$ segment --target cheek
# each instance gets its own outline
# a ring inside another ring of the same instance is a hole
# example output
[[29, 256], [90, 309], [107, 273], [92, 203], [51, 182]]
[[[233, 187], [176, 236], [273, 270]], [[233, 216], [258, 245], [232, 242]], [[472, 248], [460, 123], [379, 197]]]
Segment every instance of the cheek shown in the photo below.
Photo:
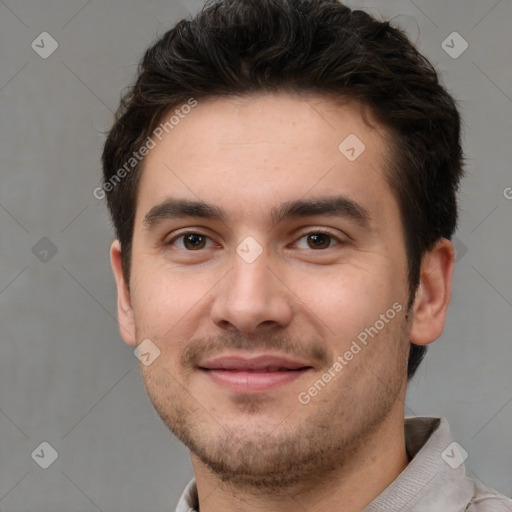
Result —
[[323, 273], [298, 273], [291, 277], [297, 285], [293, 287], [299, 300], [304, 313], [315, 320], [326, 337], [339, 339], [341, 344], [353, 338], [367, 327], [371, 326], [397, 302], [401, 302], [403, 291], [395, 284], [399, 279], [394, 279], [390, 269], [384, 265], [371, 267], [367, 267], [351, 265], [342, 265]]
[[187, 279], [174, 276], [168, 271], [145, 270], [141, 267], [139, 272], [134, 278], [135, 285], [132, 291], [132, 303], [140, 333], [148, 337], [158, 339], [169, 337], [183, 328], [187, 321], [187, 315], [193, 315], [201, 306], [201, 298], [205, 297], [208, 288], [204, 286], [204, 281]]

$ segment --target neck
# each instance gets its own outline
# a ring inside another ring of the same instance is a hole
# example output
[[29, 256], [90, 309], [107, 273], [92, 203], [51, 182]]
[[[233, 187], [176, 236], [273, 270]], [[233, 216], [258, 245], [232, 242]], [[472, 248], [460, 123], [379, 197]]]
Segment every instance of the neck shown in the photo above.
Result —
[[408, 460], [405, 445], [403, 408], [399, 414], [391, 414], [370, 439], [356, 450], [349, 464], [339, 468], [323, 468], [320, 462], [315, 475], [305, 475], [301, 481], [287, 488], [267, 492], [263, 489], [237, 488], [210, 471], [195, 455], [191, 455], [196, 481], [201, 512], [251, 512], [275, 510], [282, 512], [295, 512], [302, 509], [311, 512], [330, 510], [342, 512], [361, 511], [387, 487], [391, 484], [408, 465]]

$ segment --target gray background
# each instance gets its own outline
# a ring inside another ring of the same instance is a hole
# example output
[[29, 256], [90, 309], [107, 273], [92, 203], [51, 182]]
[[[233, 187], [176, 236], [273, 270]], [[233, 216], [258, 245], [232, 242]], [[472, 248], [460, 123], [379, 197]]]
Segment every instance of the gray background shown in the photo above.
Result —
[[[102, 144], [122, 89], [132, 81], [139, 59], [146, 47], [180, 18], [198, 10], [200, 2], [129, 0], [18, 1], [0, 0], [0, 135], [1, 167], [0, 214], [0, 509], [4, 511], [171, 511], [192, 473], [187, 452], [166, 429], [147, 398], [132, 349], [121, 340], [116, 325], [116, 295], [107, 252], [113, 237], [105, 205], [91, 194], [99, 181]], [[455, 243], [459, 249], [452, 303], [444, 335], [433, 344], [408, 393], [406, 414], [446, 416], [457, 441], [468, 451], [467, 474], [504, 493], [512, 496], [512, 310], [511, 235], [512, 189], [511, 157], [512, 111], [511, 42], [512, 0], [445, 1], [437, 0], [346, 2], [381, 17], [396, 17], [394, 22], [406, 30], [441, 73], [444, 83], [459, 101], [463, 115], [467, 176], [461, 189], [461, 220]], [[54, 447], [59, 457], [48, 469], [41, 469], [30, 455], [44, 440]], [[60, 44], [54, 54], [43, 60], [30, 45], [45, 30]], [[450, 57], [440, 44], [455, 30], [470, 44], [459, 58]]]

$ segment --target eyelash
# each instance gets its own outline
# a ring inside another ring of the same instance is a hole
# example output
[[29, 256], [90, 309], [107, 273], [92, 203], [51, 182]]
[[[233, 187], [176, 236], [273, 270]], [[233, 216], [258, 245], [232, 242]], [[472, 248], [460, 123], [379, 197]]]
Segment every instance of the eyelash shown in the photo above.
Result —
[[[300, 240], [310, 235], [327, 235], [338, 243], [334, 245], [340, 245], [344, 243], [341, 239], [329, 231], [319, 229], [321, 230], [313, 230], [302, 234], [297, 240]], [[168, 246], [172, 246], [177, 240], [192, 234], [201, 236], [210, 240], [212, 239], [209, 236], [197, 231], [187, 231], [175, 236], [170, 240], [163, 245]], [[191, 253], [195, 252], [199, 252], [210, 247], [206, 247], [204, 248], [195, 250], [183, 249], [179, 249]], [[330, 246], [324, 249], [310, 249], [313, 251], [318, 252], [325, 251], [326, 249], [330, 249], [334, 246]]]

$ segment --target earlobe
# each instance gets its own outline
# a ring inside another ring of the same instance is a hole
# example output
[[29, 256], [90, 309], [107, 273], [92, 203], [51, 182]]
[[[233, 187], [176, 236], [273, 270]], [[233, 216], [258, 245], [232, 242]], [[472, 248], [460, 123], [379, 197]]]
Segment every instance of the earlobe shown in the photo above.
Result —
[[443, 332], [445, 320], [451, 296], [452, 278], [455, 259], [455, 252], [452, 244], [449, 240], [442, 238], [436, 244], [422, 259], [420, 274], [420, 283], [416, 292], [414, 303], [412, 307], [412, 324], [410, 336], [411, 342], [417, 345], [426, 345], [436, 340]]
[[119, 240], [115, 240], [112, 244], [110, 252], [111, 263], [117, 287], [117, 310], [120, 333], [124, 341], [129, 345], [136, 346], [135, 324], [129, 287], [125, 279], [122, 266], [122, 249]]

